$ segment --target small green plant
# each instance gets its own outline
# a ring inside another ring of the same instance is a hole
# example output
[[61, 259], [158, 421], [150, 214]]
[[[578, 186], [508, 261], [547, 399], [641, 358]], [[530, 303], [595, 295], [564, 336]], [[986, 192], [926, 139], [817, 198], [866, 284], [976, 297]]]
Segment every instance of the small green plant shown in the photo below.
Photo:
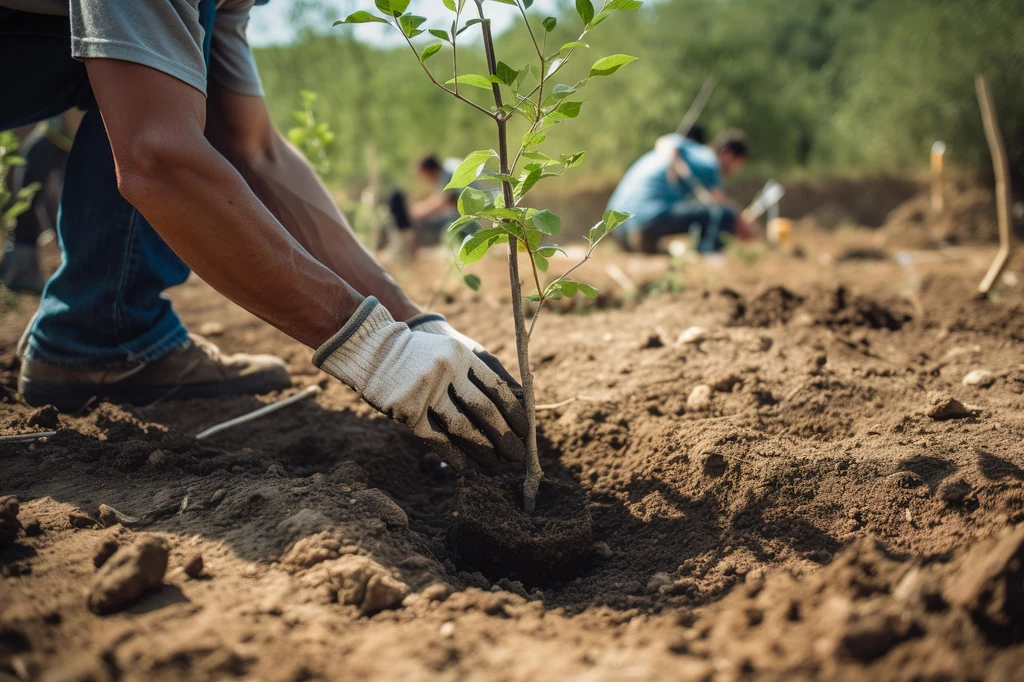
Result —
[[330, 163], [327, 153], [328, 149], [335, 139], [335, 135], [327, 122], [317, 122], [314, 109], [318, 96], [315, 92], [305, 89], [300, 91], [302, 109], [292, 112], [299, 125], [288, 130], [287, 137], [303, 154], [322, 178], [326, 176], [330, 170]]
[[[559, 20], [551, 15], [540, 21], [540, 39], [527, 13], [534, 0], [491, 0], [517, 8], [536, 54], [536, 62], [516, 69], [496, 57], [490, 21], [484, 14], [484, 0], [472, 0], [477, 16], [465, 18], [467, 0], [441, 0], [453, 16], [449, 27], [424, 29], [426, 18], [407, 12], [410, 0], [375, 0], [375, 7], [383, 16], [359, 10], [337, 24], [384, 23], [392, 26], [403, 36], [431, 83], [495, 121], [497, 149], [481, 149], [469, 154], [455, 172], [448, 189], [463, 189], [458, 202], [460, 217], [448, 229], [455, 230], [474, 221], [486, 226], [465, 238], [458, 252], [459, 265], [478, 263], [493, 246], [508, 244], [508, 265], [518, 360], [529, 423], [524, 509], [532, 514], [543, 473], [538, 458], [533, 377], [529, 367], [529, 337], [546, 301], [579, 295], [596, 297], [596, 288], [569, 277], [590, 258], [596, 245], [611, 231], [632, 216], [609, 210], [587, 235], [588, 248], [584, 259], [544, 286], [539, 273], [549, 270], [549, 258], [562, 249], [546, 239], [559, 235], [562, 220], [550, 210], [522, 207], [523, 198], [540, 182], [579, 165], [585, 159], [583, 150], [554, 157], [540, 151], [550, 128], [577, 117], [583, 103], [573, 97], [591, 80], [611, 75], [637, 58], [619, 53], [596, 60], [585, 78], [575, 83], [559, 83], [557, 76], [573, 56], [587, 48], [586, 36], [618, 11], [636, 10], [643, 4], [635, 0], [606, 0], [598, 12], [590, 0], [575, 0], [575, 8], [583, 27], [577, 39], [549, 51], [545, 42]], [[460, 73], [457, 46], [459, 36], [475, 25], [481, 31], [487, 66], [487, 74]], [[529, 331], [525, 321], [518, 253], [523, 252], [530, 265], [535, 292], [524, 297], [536, 303]], [[452, 78], [442, 84], [427, 64], [448, 44], [451, 52]], [[522, 119], [527, 126], [515, 153], [510, 153], [508, 126], [513, 119]], [[418, 50], [413, 39], [427, 32], [437, 40]], [[489, 92], [491, 101], [481, 105], [467, 94], [478, 90]], [[500, 189], [492, 192], [469, 187], [474, 182], [495, 182]]]
[[18, 138], [11, 131], [2, 131], [0, 135], [0, 238], [13, 228], [16, 218], [31, 207], [32, 199], [40, 187], [40, 183], [33, 183], [13, 193], [7, 183], [7, 178], [10, 168], [25, 165], [25, 160], [16, 154], [19, 144]]

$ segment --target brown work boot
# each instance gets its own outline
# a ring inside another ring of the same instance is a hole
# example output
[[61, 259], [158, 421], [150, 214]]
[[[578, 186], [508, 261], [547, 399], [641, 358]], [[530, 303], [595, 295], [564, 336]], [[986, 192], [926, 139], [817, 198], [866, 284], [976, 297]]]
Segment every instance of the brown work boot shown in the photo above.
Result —
[[162, 358], [137, 368], [112, 370], [81, 370], [58, 367], [37, 360], [22, 358], [18, 387], [26, 402], [33, 406], [52, 404], [62, 411], [76, 411], [93, 398], [110, 402], [144, 405], [163, 399], [188, 399], [264, 393], [289, 387], [292, 382], [284, 361], [274, 356], [241, 354], [223, 355], [215, 345], [200, 336], [190, 334], [189, 340]]

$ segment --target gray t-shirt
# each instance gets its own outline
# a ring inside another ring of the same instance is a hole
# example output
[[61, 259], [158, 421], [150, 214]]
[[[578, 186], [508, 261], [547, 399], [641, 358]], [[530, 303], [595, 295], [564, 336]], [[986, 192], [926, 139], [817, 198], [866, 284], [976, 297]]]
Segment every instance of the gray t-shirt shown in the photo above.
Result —
[[262, 96], [263, 92], [254, 60], [246, 38], [246, 29], [254, 0], [219, 0], [211, 50], [210, 68], [207, 76], [202, 50], [204, 32], [199, 20], [198, 0], [0, 0], [0, 6], [22, 11], [69, 16], [71, 24], [71, 55], [76, 58], [113, 58], [145, 65], [175, 77], [206, 93], [208, 78], [239, 94]]

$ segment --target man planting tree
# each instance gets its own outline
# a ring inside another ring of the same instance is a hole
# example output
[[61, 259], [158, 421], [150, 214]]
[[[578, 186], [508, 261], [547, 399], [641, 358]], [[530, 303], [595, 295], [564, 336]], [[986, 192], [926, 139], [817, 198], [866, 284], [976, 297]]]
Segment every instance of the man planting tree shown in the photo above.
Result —
[[756, 228], [744, 219], [737, 205], [721, 191], [722, 176], [731, 176], [740, 172], [749, 158], [749, 147], [744, 134], [736, 129], [721, 134], [713, 140], [710, 146], [676, 133], [660, 137], [654, 149], [637, 160], [625, 174], [609, 201], [608, 208], [634, 214], [634, 218], [617, 233], [621, 245], [628, 250], [656, 253], [659, 238], [672, 235], [689, 233], [693, 226], [699, 231], [698, 252], [709, 253], [720, 250], [724, 245], [723, 235], [728, 234], [749, 240], [756, 236]]
[[0, 0], [0, 62], [30, 65], [6, 74], [0, 110], [0, 129], [33, 123], [75, 106], [86, 111], [69, 156], [58, 224], [63, 263], [47, 284], [39, 308], [20, 345], [19, 389], [30, 404], [76, 409], [92, 398], [141, 404], [165, 397], [192, 398], [279, 390], [291, 384], [283, 361], [266, 355], [222, 355], [211, 343], [187, 332], [161, 292], [185, 281], [191, 268], [220, 293], [316, 351], [313, 363], [351, 387], [375, 408], [404, 424], [457, 468], [469, 458], [486, 465], [523, 459], [527, 419], [514, 381], [495, 359], [436, 315], [424, 315], [360, 244], [303, 157], [272, 127], [244, 32], [253, 0], [155, 0], [119, 3], [84, 0]]

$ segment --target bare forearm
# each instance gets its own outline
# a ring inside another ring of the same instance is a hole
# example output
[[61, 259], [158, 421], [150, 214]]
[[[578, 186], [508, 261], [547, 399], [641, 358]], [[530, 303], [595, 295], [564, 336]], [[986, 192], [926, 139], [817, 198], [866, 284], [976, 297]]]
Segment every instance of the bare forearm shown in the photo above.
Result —
[[222, 294], [289, 335], [311, 347], [317, 347], [342, 327], [364, 297], [303, 249], [258, 200], [235, 169], [202, 138], [197, 138], [194, 150], [182, 149], [176, 157], [161, 164], [160, 171], [126, 184], [138, 183], [131, 199], [173, 250], [201, 277]]
[[267, 148], [256, 154], [238, 154], [226, 149], [226, 154], [262, 202], [292, 235], [311, 255], [344, 279], [361, 294], [376, 296], [397, 319], [408, 319], [421, 310], [409, 299], [395, 281], [358, 240], [311, 167], [296, 149], [275, 132], [271, 134]]

